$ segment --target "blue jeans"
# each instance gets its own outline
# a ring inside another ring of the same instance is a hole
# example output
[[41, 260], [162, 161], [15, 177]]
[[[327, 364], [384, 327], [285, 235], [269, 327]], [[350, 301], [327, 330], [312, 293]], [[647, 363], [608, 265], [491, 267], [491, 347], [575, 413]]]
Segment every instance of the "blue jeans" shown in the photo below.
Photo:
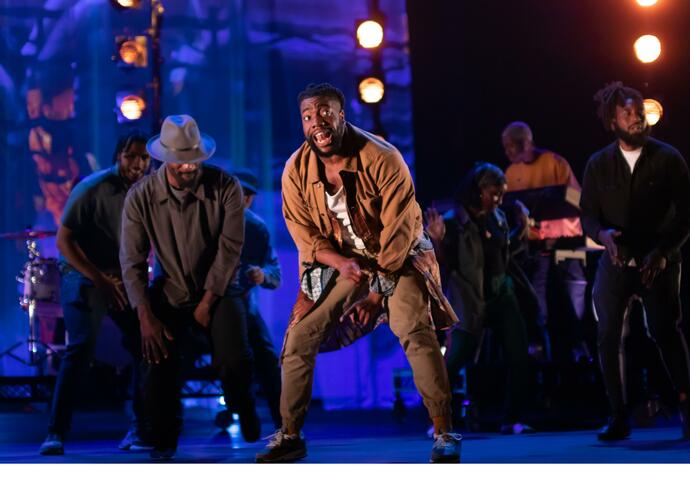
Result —
[[61, 275], [61, 291], [65, 325], [68, 335], [68, 344], [61, 361], [52, 400], [49, 427], [49, 432], [64, 435], [70, 429], [74, 405], [80, 386], [93, 353], [103, 318], [106, 314], [115, 322], [123, 334], [122, 343], [133, 359], [132, 395], [134, 418], [133, 423], [140, 431], [145, 432], [145, 423], [142, 394], [140, 383], [140, 369], [141, 355], [139, 323], [135, 312], [129, 307], [120, 312], [108, 309], [106, 301], [92, 284], [78, 272], [72, 271]]
[[278, 356], [268, 328], [259, 311], [257, 305], [247, 298], [243, 298], [247, 307], [247, 331], [249, 343], [254, 356], [256, 377], [266, 398], [275, 428], [280, 428], [282, 423], [280, 411], [281, 374]]

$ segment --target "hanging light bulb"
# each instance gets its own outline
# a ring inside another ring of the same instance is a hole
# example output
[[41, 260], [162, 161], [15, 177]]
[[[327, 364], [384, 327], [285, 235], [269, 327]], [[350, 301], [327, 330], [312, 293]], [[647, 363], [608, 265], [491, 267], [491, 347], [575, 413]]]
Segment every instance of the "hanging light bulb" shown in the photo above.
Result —
[[380, 79], [373, 77], [368, 77], [360, 82], [359, 87], [359, 94], [362, 101], [369, 104], [374, 104], [380, 102], [384, 95], [384, 83]]

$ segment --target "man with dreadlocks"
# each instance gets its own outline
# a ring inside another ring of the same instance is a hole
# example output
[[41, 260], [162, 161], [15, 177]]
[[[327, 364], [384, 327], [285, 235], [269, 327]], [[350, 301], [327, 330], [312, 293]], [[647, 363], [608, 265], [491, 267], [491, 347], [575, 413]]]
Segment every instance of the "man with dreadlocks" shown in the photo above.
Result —
[[583, 229], [588, 236], [605, 246], [606, 254], [600, 259], [593, 290], [593, 300], [598, 322], [598, 345], [601, 368], [612, 412], [609, 422], [598, 435], [599, 440], [606, 441], [625, 439], [630, 433], [619, 357], [624, 314], [632, 296], [637, 295], [643, 300], [649, 332], [658, 347], [670, 376], [678, 392], [683, 436], [690, 439], [690, 360], [687, 343], [681, 328], [680, 284], [681, 264], [680, 249], [690, 233], [690, 180], [686, 163], [676, 149], [649, 136], [650, 128], [646, 121], [640, 92], [615, 81], [598, 91], [594, 98], [599, 103], [598, 114], [606, 130], [615, 134], [617, 138], [613, 143], [594, 154], [588, 161], [585, 171], [581, 203]]

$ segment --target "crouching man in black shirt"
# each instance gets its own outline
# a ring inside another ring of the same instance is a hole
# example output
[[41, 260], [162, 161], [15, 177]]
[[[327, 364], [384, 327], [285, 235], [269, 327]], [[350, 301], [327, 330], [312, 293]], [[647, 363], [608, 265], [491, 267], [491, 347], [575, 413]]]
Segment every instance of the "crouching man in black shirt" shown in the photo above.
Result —
[[632, 296], [637, 294], [643, 299], [649, 332], [659, 349], [668, 372], [679, 394], [683, 436], [690, 439], [690, 390], [688, 345], [680, 326], [682, 320], [680, 303], [681, 247], [690, 233], [690, 180], [686, 163], [676, 148], [648, 136], [650, 129], [645, 118], [642, 96], [638, 91], [617, 82], [605, 86], [594, 97], [599, 102], [598, 113], [606, 129], [617, 135], [617, 140], [592, 156], [586, 166], [581, 200], [582, 224], [586, 234], [606, 247], [606, 254], [600, 259], [593, 291], [593, 300], [598, 322], [598, 350], [603, 378], [613, 415], [597, 437], [602, 441], [625, 439], [630, 433], [619, 356], [624, 313]]

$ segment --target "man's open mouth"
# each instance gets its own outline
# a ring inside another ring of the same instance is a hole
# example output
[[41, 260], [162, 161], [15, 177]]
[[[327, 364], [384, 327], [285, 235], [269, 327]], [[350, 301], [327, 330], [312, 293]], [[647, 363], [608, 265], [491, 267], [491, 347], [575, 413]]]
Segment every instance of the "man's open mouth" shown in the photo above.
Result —
[[333, 140], [333, 133], [329, 130], [321, 130], [316, 132], [312, 135], [312, 139], [317, 146], [322, 147], [327, 146], [331, 144]]

